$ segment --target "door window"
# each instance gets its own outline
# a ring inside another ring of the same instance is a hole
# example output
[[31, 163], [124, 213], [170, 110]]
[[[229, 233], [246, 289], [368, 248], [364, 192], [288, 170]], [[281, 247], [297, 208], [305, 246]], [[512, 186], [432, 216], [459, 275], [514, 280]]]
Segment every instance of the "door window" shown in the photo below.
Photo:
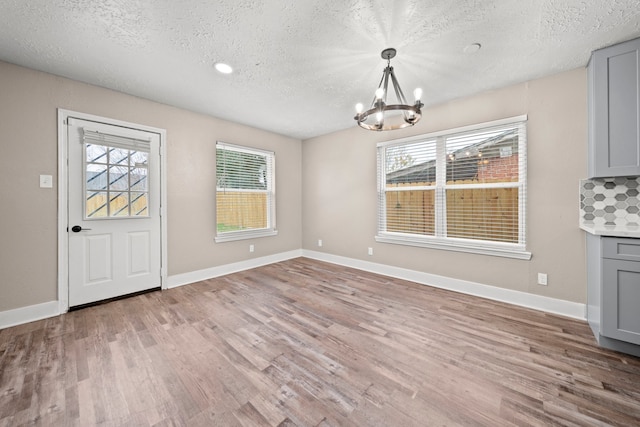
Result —
[[146, 147], [127, 147], [123, 144], [111, 145], [88, 142], [85, 133], [84, 148], [84, 174], [85, 196], [84, 205], [85, 219], [133, 218], [140, 217], [149, 217], [149, 198], [148, 169], [149, 153]]

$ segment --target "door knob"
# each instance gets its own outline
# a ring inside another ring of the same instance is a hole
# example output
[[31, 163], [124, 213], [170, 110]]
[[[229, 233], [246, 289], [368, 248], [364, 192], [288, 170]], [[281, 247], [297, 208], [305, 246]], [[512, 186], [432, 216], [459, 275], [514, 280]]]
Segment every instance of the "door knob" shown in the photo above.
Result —
[[84, 230], [92, 230], [88, 228], [83, 228], [79, 225], [74, 225], [71, 229], [72, 231], [76, 233], [81, 231]]

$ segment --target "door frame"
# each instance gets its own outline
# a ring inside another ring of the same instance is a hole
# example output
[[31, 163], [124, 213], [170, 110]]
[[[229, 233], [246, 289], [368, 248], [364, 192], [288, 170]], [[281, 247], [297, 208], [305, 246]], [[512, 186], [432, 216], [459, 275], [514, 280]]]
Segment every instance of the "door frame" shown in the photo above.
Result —
[[57, 177], [58, 189], [58, 291], [59, 313], [66, 313], [69, 308], [69, 245], [68, 220], [69, 216], [68, 195], [69, 184], [68, 179], [68, 145], [67, 120], [70, 117], [155, 133], [159, 135], [160, 139], [160, 205], [161, 285], [161, 289], [167, 289], [167, 240], [166, 165], [166, 130], [124, 121], [58, 108], [57, 114], [58, 136], [58, 173]]

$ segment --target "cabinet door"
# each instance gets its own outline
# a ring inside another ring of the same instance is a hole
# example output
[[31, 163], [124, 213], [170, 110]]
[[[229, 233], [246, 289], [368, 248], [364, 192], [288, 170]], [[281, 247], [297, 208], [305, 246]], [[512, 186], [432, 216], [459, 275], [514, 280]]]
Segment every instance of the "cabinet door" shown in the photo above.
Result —
[[589, 173], [591, 177], [640, 176], [640, 39], [636, 39], [594, 52], [589, 65], [589, 82], [590, 86], [589, 97], [590, 130], [589, 141]]
[[603, 264], [602, 311], [602, 335], [631, 343], [640, 344], [640, 262], [620, 260], [604, 259]]

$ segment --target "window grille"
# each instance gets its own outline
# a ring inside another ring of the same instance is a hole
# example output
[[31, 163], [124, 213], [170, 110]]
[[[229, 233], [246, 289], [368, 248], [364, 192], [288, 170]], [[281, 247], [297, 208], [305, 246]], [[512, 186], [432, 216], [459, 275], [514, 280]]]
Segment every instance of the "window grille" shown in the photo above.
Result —
[[84, 160], [84, 182], [85, 196], [84, 203], [85, 219], [131, 218], [142, 217], [149, 217], [149, 164], [150, 141], [108, 134], [83, 128]]

